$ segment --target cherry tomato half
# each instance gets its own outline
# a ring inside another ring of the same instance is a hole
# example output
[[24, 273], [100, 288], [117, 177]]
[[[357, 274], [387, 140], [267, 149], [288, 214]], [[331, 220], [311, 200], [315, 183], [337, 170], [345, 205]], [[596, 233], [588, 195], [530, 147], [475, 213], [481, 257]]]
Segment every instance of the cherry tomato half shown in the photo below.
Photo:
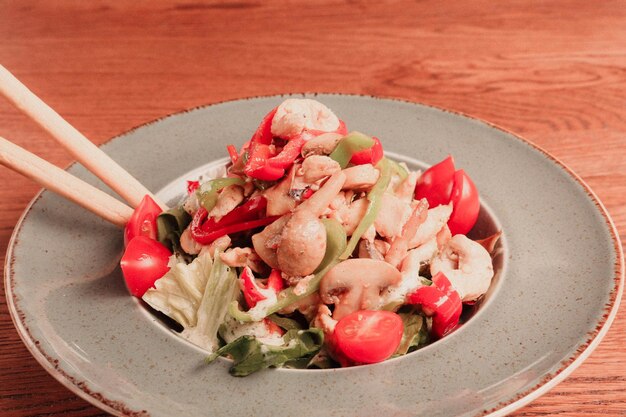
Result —
[[391, 356], [399, 346], [403, 332], [403, 322], [399, 315], [389, 311], [360, 310], [350, 314], [339, 320], [333, 333], [337, 349], [349, 359], [357, 363], [375, 363], [383, 361]]
[[476, 222], [479, 214], [480, 206], [477, 188], [467, 174], [462, 170], [457, 170], [454, 175], [454, 183], [450, 200], [453, 205], [453, 211], [449, 220], [448, 225], [452, 235], [459, 234], [465, 234], [470, 231]]
[[463, 170], [455, 170], [454, 161], [451, 155], [447, 158], [425, 171], [420, 178], [416, 186], [415, 195], [417, 199], [426, 198], [431, 208], [444, 204], [453, 203], [453, 211], [448, 223], [452, 235], [459, 234], [465, 234], [470, 231], [476, 222], [480, 209], [479, 194], [473, 182]]
[[128, 288], [131, 294], [139, 298], [150, 288], [154, 286], [154, 282], [163, 276], [169, 269], [168, 264], [171, 253], [166, 247], [157, 241], [144, 236], [137, 236], [129, 242], [120, 262], [121, 268]]
[[146, 195], [142, 200], [133, 213], [125, 227], [124, 239], [126, 246], [134, 238], [138, 236], [145, 236], [155, 240], [157, 239], [157, 230], [156, 219], [162, 210], [154, 200], [150, 196]]
[[449, 203], [452, 191], [455, 168], [454, 161], [452, 156], [448, 156], [446, 159], [432, 166], [421, 175], [416, 186], [416, 190], [415, 195], [416, 199], [426, 198], [430, 208]]
[[375, 165], [382, 159], [383, 155], [383, 150], [382, 145], [379, 139], [373, 136], [374, 144], [371, 148], [360, 151], [353, 154], [349, 162], [356, 165], [368, 164], [370, 163]]

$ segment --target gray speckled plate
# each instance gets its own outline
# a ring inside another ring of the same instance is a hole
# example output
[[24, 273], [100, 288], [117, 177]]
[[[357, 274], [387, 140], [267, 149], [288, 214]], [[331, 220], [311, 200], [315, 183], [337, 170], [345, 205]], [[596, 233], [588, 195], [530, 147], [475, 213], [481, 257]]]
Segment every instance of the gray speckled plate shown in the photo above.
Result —
[[[204, 353], [173, 334], [126, 292], [118, 265], [123, 245], [121, 231], [47, 191], [38, 196], [19, 222], [10, 245], [5, 272], [6, 293], [16, 327], [35, 358], [65, 386], [104, 410], [118, 415], [189, 416], [409, 416], [504, 415], [538, 397], [563, 379], [588, 356], [609, 328], [621, 296], [623, 276], [622, 250], [613, 225], [604, 208], [580, 179], [552, 157], [524, 140], [481, 122], [441, 110], [400, 101], [341, 95], [320, 95], [316, 97], [329, 106], [354, 129], [380, 136], [387, 150], [413, 158], [416, 165], [432, 164], [453, 153], [459, 166], [469, 172], [482, 194], [484, 230], [500, 225], [505, 231], [497, 279], [486, 302], [472, 319], [453, 335], [413, 354], [376, 365], [325, 371], [269, 370], [241, 379], [228, 376], [228, 361], [222, 360], [208, 367], [203, 365]], [[168, 198], [183, 188], [185, 174], [225, 155], [225, 143], [243, 144], [266, 112], [284, 98], [270, 97], [221, 103], [168, 117], [124, 134], [102, 148], [148, 186]], [[105, 188], [78, 164], [69, 171], [101, 188]]]

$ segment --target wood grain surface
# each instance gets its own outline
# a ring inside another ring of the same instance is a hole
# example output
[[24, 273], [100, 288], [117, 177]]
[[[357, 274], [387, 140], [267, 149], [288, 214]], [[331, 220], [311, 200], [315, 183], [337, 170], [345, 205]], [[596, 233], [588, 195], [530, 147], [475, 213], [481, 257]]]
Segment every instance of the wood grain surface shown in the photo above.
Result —
[[[356, 93], [401, 98], [453, 109], [493, 122], [533, 141], [567, 164], [592, 187], [612, 215], [623, 241], [626, 236], [626, 1], [456, 1], [452, 2], [406, 1], [288, 1], [234, 0], [229, 2], [103, 1], [0, 1], [0, 62], [88, 137], [98, 144], [143, 122], [198, 105], [249, 96], [308, 91]], [[514, 416], [626, 416], [626, 309], [622, 309], [603, 343], [578, 370], [547, 394], [517, 412]], [[11, 322], [3, 295], [0, 301], [0, 416], [95, 416], [103, 413], [71, 393], [44, 371], [23, 346]], [[0, 98], [0, 134], [62, 167], [72, 159], [28, 119]], [[2, 167], [0, 171], [0, 255], [5, 253], [13, 227], [39, 187]]]

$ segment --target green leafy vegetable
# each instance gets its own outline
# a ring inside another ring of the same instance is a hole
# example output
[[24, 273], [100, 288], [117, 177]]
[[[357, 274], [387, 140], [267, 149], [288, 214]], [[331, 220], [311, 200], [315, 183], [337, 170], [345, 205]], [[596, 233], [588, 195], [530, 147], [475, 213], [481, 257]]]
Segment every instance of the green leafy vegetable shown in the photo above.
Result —
[[228, 305], [239, 295], [239, 288], [237, 275], [235, 270], [223, 264], [219, 256], [216, 256], [202, 299], [197, 311], [197, 322], [195, 327], [186, 328], [181, 335], [193, 343], [212, 352], [219, 346], [218, 333], [219, 328], [227, 313]]
[[213, 352], [218, 345], [218, 328], [223, 321], [227, 311], [229, 303], [235, 299], [239, 292], [238, 281], [235, 271], [221, 262], [219, 256], [213, 261], [208, 251], [202, 253], [189, 264], [178, 262], [161, 278], [155, 282], [155, 288], [149, 289], [142, 298], [147, 303], [155, 309], [162, 312], [183, 326], [182, 336], [201, 347]]
[[404, 325], [403, 335], [399, 346], [394, 355], [403, 355], [427, 344], [429, 338], [426, 320], [420, 315], [413, 312], [408, 313], [399, 313], [399, 314], [403, 321]]
[[203, 296], [213, 264], [210, 254], [207, 252], [200, 254], [190, 265], [178, 260], [165, 275], [154, 283], [155, 288], [148, 289], [142, 298], [147, 303], [155, 309], [162, 312], [185, 327], [195, 326], [197, 321], [197, 311]]
[[191, 216], [181, 207], [176, 207], [162, 213], [158, 216], [156, 221], [157, 225], [157, 234], [159, 242], [163, 244], [174, 252], [180, 253], [184, 252], [180, 247], [180, 237], [182, 233], [191, 221]]
[[322, 219], [327, 235], [326, 249], [325, 256], [315, 272], [313, 277], [309, 282], [307, 288], [303, 291], [294, 292], [294, 287], [287, 288], [278, 294], [278, 301], [273, 305], [268, 308], [261, 310], [252, 309], [248, 312], [244, 312], [239, 309], [239, 304], [235, 301], [229, 307], [229, 312], [233, 317], [242, 322], [253, 321], [258, 321], [278, 311], [315, 292], [319, 289], [320, 282], [323, 277], [339, 260], [339, 255], [345, 250], [346, 244], [346, 234], [343, 228], [339, 222], [333, 219]]
[[254, 372], [270, 367], [296, 365], [305, 360], [306, 362], [320, 350], [323, 344], [324, 337], [321, 329], [312, 328], [307, 330], [290, 330], [283, 337], [283, 345], [277, 346], [264, 344], [253, 336], [242, 336], [218, 350], [206, 359], [207, 364], [212, 362], [219, 356], [229, 356], [233, 359], [234, 363], [229, 372], [234, 376], [246, 376]]
[[342, 169], [346, 168], [354, 154], [363, 150], [369, 149], [373, 147], [375, 143], [372, 138], [359, 132], [351, 132], [339, 141], [336, 147], [329, 157], [339, 163]]
[[292, 330], [300, 330], [304, 327], [297, 321], [290, 318], [280, 316], [276, 314], [272, 314], [267, 318], [277, 325], [287, 331]]

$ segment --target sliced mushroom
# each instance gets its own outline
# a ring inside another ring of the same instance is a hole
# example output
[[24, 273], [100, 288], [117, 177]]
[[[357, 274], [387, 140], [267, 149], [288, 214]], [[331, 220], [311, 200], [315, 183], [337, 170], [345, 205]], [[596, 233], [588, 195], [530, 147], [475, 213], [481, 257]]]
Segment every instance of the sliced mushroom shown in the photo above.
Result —
[[252, 236], [251, 240], [255, 251], [264, 262], [272, 268], [279, 269], [276, 251], [281, 235], [283, 229], [292, 215], [285, 215], [266, 227], [263, 231]]
[[292, 168], [290, 172], [285, 177], [281, 182], [266, 190], [263, 193], [267, 201], [267, 206], [266, 210], [267, 216], [273, 216], [282, 215], [290, 212], [296, 208], [296, 200], [291, 196], [290, 192], [292, 185], [296, 169]]
[[399, 270], [386, 262], [378, 260], [354, 258], [342, 262], [333, 267], [322, 279], [320, 285], [320, 295], [323, 302], [327, 304], [335, 304], [333, 318], [338, 320], [355, 311], [377, 307], [381, 302], [381, 293], [389, 287], [401, 281], [401, 274]]
[[284, 226], [276, 254], [279, 269], [288, 276], [305, 276], [313, 273], [324, 257], [326, 246], [326, 231], [319, 217], [339, 192], [345, 180], [345, 175], [340, 171], [331, 176], [325, 184], [310, 198], [298, 206], [289, 220]]

